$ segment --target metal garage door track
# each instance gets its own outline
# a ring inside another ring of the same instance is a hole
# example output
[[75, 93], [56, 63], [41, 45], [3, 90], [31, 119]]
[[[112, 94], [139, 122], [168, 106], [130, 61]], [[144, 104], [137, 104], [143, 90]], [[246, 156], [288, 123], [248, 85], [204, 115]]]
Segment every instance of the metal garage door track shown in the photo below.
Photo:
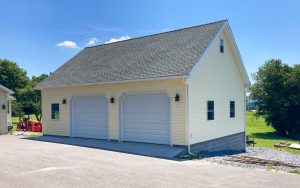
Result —
[[185, 152], [186, 148], [183, 147], [173, 146], [154, 144], [141, 143], [129, 142], [121, 142], [102, 140], [95, 139], [75, 138], [68, 137], [52, 136], [42, 136], [40, 137], [25, 138], [27, 139], [39, 141], [51, 142], [55, 143], [71, 145], [85, 147], [101, 149], [107, 150], [127, 153], [147, 156], [154, 157], [169, 159], [174, 159], [178, 155]]

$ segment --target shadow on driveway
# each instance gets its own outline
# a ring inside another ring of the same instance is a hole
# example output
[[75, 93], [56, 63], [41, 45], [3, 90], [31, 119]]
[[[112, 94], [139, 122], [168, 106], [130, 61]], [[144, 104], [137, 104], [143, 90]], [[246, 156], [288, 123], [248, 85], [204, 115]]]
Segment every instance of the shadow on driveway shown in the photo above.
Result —
[[77, 138], [57, 136], [42, 136], [40, 137], [31, 137], [21, 138], [24, 139], [38, 141], [57, 143], [62, 144], [78, 146], [92, 148], [101, 149], [126, 153], [140, 155], [166, 159], [179, 160], [179, 159], [175, 157], [187, 151], [185, 147], [173, 146], [154, 144], [141, 143], [129, 142], [123, 142], [111, 141], [95, 139]]

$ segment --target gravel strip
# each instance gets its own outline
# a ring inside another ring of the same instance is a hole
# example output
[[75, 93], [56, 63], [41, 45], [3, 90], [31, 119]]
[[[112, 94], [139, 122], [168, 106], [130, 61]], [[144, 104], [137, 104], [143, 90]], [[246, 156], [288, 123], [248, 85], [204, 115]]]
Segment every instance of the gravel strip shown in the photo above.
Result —
[[271, 164], [266, 166], [267, 165], [251, 164], [244, 163], [229, 161], [229, 159], [233, 156], [245, 156], [252, 157], [269, 160], [280, 161], [285, 163], [289, 163], [294, 165], [298, 165], [300, 166], [300, 155], [297, 155], [293, 154], [283, 151], [267, 148], [247, 147], [247, 152], [238, 154], [234, 154], [230, 155], [227, 153], [223, 153], [223, 157], [221, 152], [217, 154], [220, 156], [207, 156], [203, 159], [210, 162], [215, 163], [227, 165], [231, 165], [243, 167], [248, 168], [253, 168], [272, 169], [286, 171], [296, 170], [300, 170], [300, 167], [298, 167], [276, 166]]

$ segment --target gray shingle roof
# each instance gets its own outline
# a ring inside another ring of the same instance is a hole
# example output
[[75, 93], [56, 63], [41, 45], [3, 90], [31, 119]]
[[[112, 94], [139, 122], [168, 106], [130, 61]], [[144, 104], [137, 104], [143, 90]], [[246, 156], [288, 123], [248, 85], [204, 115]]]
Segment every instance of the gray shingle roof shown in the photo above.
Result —
[[86, 48], [73, 57], [42, 82], [36, 86], [36, 89], [74, 86], [79, 85], [135, 80], [188, 75], [192, 68], [199, 59], [205, 50], [226, 21], [224, 20], [208, 24], [181, 29], [123, 41]]

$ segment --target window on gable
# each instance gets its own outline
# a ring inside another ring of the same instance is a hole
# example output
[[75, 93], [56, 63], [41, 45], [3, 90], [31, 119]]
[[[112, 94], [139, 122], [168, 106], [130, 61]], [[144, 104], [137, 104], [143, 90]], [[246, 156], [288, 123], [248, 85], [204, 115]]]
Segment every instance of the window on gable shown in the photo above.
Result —
[[234, 118], [235, 116], [235, 101], [230, 101], [230, 118]]
[[224, 53], [224, 40], [222, 39], [220, 39], [220, 52], [223, 53]]
[[59, 118], [59, 103], [52, 103], [51, 106], [51, 119], [56, 120], [60, 119]]
[[210, 101], [212, 100], [208, 101], [207, 102], [207, 120], [214, 120], [214, 101]]

